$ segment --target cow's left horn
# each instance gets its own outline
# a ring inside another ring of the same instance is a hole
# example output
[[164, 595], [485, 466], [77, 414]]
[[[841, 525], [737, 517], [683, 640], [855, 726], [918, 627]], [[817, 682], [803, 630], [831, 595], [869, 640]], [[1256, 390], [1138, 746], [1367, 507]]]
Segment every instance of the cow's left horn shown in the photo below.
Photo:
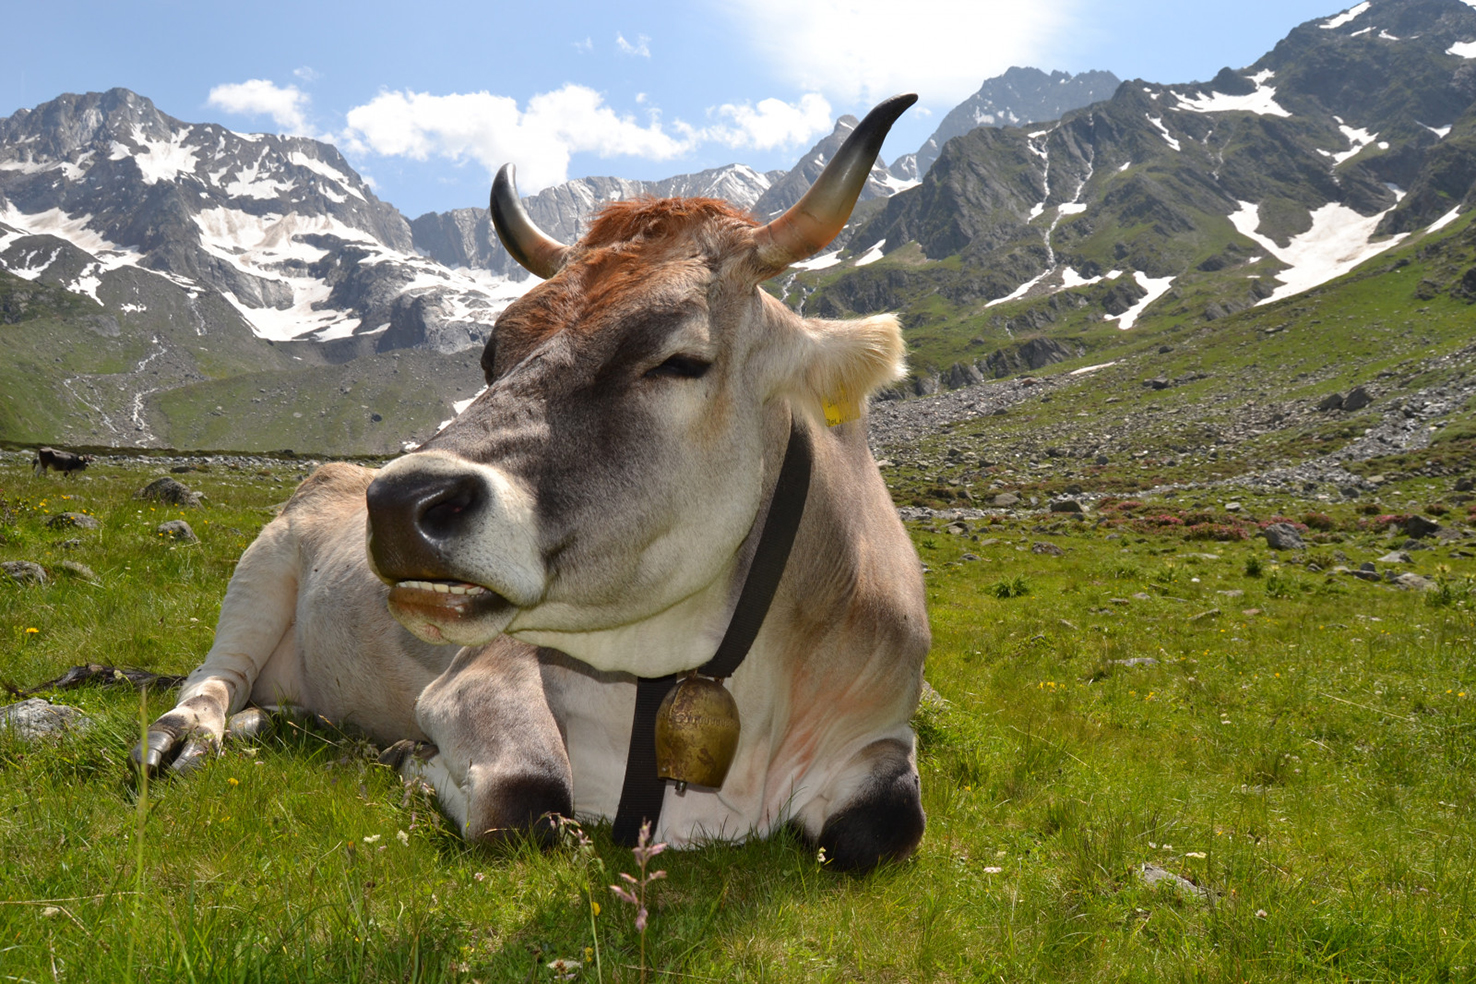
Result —
[[814, 254], [829, 244], [845, 225], [864, 186], [887, 134], [898, 117], [918, 99], [914, 93], [891, 97], [874, 107], [855, 129], [804, 196], [786, 212], [756, 232], [755, 246], [760, 265], [769, 270], [778, 270]]
[[539, 277], [549, 279], [562, 268], [568, 248], [545, 234], [532, 222], [522, 205], [515, 185], [515, 166], [509, 163], [504, 165], [495, 177], [490, 198], [490, 210], [494, 226], [499, 239], [512, 257], [523, 267]]

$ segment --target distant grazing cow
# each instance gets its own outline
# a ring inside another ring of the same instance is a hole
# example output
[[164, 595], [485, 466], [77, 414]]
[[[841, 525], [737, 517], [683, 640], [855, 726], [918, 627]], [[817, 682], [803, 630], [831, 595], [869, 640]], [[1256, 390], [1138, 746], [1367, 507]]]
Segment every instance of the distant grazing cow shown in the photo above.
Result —
[[48, 469], [54, 469], [70, 477], [75, 472], [85, 470], [94, 459], [93, 455], [78, 455], [72, 452], [60, 451], [47, 447], [41, 447], [32, 463], [34, 473], [40, 475], [46, 473]]
[[[758, 285], [827, 245], [845, 224], [890, 125], [916, 97], [898, 97], [873, 109], [797, 205], [765, 226], [711, 198], [612, 202], [575, 246], [559, 245], [531, 225], [505, 166], [493, 186], [493, 221], [508, 252], [545, 281], [506, 309], [481, 359], [489, 389], [426, 445], [378, 472], [332, 465], [314, 474], [244, 556], [228, 589], [213, 650], [150, 734], [149, 766], [196, 761], [220, 739], [228, 715], [246, 702], [289, 699], [387, 738], [408, 738], [396, 756], [404, 773], [428, 778], [469, 839], [527, 827], [547, 812], [614, 819], [616, 839], [629, 842], [643, 820], [655, 821], [655, 837], [679, 845], [760, 835], [794, 824], [838, 867], [864, 869], [913, 851], [925, 827], [911, 729], [929, 637], [920, 566], [866, 444], [865, 403], [871, 391], [901, 375], [904, 344], [893, 316], [840, 321], [800, 318]], [[668, 782], [672, 747], [685, 748], [712, 784]], [[430, 643], [466, 645], [449, 664]], [[414, 639], [384, 618], [384, 600]]]

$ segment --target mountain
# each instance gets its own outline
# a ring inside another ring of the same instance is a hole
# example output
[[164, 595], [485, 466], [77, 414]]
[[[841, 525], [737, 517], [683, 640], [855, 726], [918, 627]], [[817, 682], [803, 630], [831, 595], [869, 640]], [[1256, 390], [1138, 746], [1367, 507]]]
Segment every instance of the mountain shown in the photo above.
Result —
[[1110, 71], [1089, 71], [1074, 75], [1059, 71], [1047, 73], [1035, 68], [1010, 67], [1003, 75], [986, 80], [977, 92], [947, 114], [931, 137], [914, 155], [917, 174], [924, 174], [931, 168], [947, 141], [979, 127], [1027, 126], [1034, 123], [1059, 119], [1071, 110], [1109, 99], [1121, 83]]
[[1321, 285], [1414, 235], [1437, 233], [1473, 203], [1476, 147], [1476, 9], [1460, 0], [1376, 0], [1299, 26], [1258, 62], [1238, 71], [1227, 68], [1206, 84], [1166, 85], [1135, 80], [1120, 86], [1112, 97], [1035, 127], [977, 128], [948, 141], [918, 186], [888, 199], [851, 237], [847, 263], [799, 274], [789, 300], [829, 317], [899, 309], [920, 371], [914, 389], [928, 389], [930, 376], [965, 381], [1000, 370], [1022, 337], [1047, 336], [1061, 352], [1106, 351], [1124, 343], [1123, 330], [1147, 333], [1182, 324], [1205, 323]]
[[[608, 177], [586, 177], [550, 187], [522, 200], [532, 220], [552, 237], [568, 244], [577, 240], [584, 232], [589, 218], [608, 202], [647, 195], [657, 197], [696, 196], [720, 198], [749, 209], [769, 190], [773, 180], [784, 172], [759, 173], [744, 165], [735, 164], [691, 174], [679, 175], [659, 181], [642, 181]], [[415, 248], [448, 267], [483, 269], [520, 281], [528, 276], [498, 243], [486, 208], [465, 208], [439, 213], [427, 213], [409, 223]]]

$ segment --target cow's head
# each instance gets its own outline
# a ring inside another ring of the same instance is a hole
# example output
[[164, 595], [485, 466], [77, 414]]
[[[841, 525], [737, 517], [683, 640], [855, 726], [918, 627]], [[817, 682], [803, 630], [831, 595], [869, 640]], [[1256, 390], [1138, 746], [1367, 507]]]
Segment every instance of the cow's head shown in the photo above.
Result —
[[[890, 125], [916, 97], [897, 97], [872, 110], [800, 203], [766, 226], [711, 198], [615, 202], [599, 214], [580, 243], [566, 248], [538, 232], [522, 210], [507, 167], [494, 183], [492, 215], [508, 252], [546, 281], [506, 308], [481, 359], [489, 389], [453, 423], [418, 450], [388, 465], [368, 490], [371, 560], [378, 574], [391, 584], [390, 609], [412, 632], [429, 641], [476, 645], [503, 631], [564, 650], [598, 668], [656, 675], [703, 662], [724, 625], [709, 623], [733, 592], [743, 550], [779, 464], [792, 414], [822, 420], [824, 404], [858, 402], [902, 371], [903, 342], [893, 316], [836, 321], [801, 318], [757, 286], [792, 263], [822, 249], [843, 228]], [[661, 652], [651, 639], [677, 631], [692, 637], [686, 652]]]

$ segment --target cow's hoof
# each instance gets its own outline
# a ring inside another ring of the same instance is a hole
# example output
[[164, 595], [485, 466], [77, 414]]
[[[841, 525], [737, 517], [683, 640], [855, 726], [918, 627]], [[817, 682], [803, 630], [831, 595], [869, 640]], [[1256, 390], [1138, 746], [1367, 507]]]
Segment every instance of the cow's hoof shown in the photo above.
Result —
[[196, 734], [189, 739], [170, 766], [171, 771], [181, 775], [188, 775], [200, 769], [210, 760], [220, 756], [220, 746], [213, 736]]
[[884, 862], [901, 860], [911, 855], [920, 841], [925, 827], [925, 816], [921, 803], [919, 779], [915, 770], [905, 763], [898, 763], [901, 767], [890, 774], [876, 775], [867, 789], [849, 805], [826, 820], [818, 839], [819, 845], [826, 855], [828, 868], [863, 874]]
[[145, 740], [135, 745], [129, 754], [130, 765], [135, 773], [146, 773], [149, 778], [157, 777], [160, 773], [175, 757], [175, 746], [179, 737], [172, 732], [150, 729], [146, 734]]
[[412, 756], [421, 761], [427, 761], [438, 754], [438, 747], [432, 743], [415, 741], [410, 739], [401, 739], [385, 749], [378, 758], [379, 763], [400, 771]]
[[227, 741], [251, 741], [258, 740], [270, 730], [272, 720], [270, 714], [258, 707], [249, 707], [229, 717], [225, 737]]

